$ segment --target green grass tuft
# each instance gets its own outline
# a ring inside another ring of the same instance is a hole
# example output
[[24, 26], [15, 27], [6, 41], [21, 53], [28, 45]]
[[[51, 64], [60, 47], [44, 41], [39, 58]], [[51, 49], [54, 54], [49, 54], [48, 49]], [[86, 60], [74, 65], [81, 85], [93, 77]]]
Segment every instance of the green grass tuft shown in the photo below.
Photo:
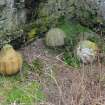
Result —
[[17, 86], [13, 87], [13, 89], [11, 89], [11, 90], [8, 94], [7, 98], [7, 102], [10, 103], [16, 102], [16, 103], [20, 104], [24, 103], [22, 104], [28, 105], [34, 103], [36, 103], [44, 99], [44, 95], [41, 91], [41, 89], [40, 84], [36, 82], [31, 82], [33, 83], [29, 83], [22, 85], [24, 84]]
[[18, 104], [22, 104], [23, 103], [25, 105], [34, 105], [34, 104], [42, 101], [45, 100], [45, 96], [43, 92], [42, 91], [42, 86], [39, 82], [28, 79], [29, 77], [29, 72], [31, 71], [31, 67], [30, 64], [29, 64], [26, 62], [23, 63], [22, 78], [19, 72], [18, 74], [12, 76], [8, 76], [4, 77], [5, 76], [0, 76], [0, 87], [1, 93], [0, 91], [0, 96], [2, 99], [2, 101], [0, 101], [0, 105], [8, 105], [14, 103], [14, 102]]

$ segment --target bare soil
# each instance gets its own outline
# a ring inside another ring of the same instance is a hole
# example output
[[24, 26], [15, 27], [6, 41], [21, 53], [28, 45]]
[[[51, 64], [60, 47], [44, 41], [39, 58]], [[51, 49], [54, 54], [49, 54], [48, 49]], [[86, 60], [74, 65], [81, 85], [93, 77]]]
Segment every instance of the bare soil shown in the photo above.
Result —
[[[30, 63], [35, 59], [37, 58], [41, 60], [42, 61], [44, 65], [43, 69], [44, 71], [44, 75], [37, 79], [41, 81], [40, 82], [43, 86], [43, 92], [45, 93], [46, 97], [46, 101], [39, 104], [42, 105], [105, 105], [105, 69], [104, 65], [98, 64], [85, 66], [83, 65], [82, 64], [80, 69], [78, 69], [74, 68], [67, 65], [63, 62], [57, 59], [56, 57], [58, 54], [59, 53], [54, 53], [47, 49], [44, 43], [43, 39], [38, 39], [29, 45], [21, 49], [21, 51], [23, 54], [25, 59]], [[61, 53], [63, 52], [60, 52], [59, 54]], [[35, 78], [34, 76], [33, 78]]]

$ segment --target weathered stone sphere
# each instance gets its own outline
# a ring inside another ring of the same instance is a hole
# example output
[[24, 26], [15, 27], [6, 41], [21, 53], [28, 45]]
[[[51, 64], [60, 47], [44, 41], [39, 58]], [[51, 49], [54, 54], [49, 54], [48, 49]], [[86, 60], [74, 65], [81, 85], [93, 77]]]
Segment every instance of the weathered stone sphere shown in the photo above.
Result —
[[96, 43], [92, 42], [88, 40], [82, 40], [84, 41], [80, 41], [77, 46], [77, 55], [81, 60], [82, 62], [86, 64], [93, 63], [95, 61], [99, 51], [99, 49]]
[[51, 29], [47, 32], [47, 33], [45, 37], [45, 41], [47, 46], [54, 47], [63, 46], [64, 44], [64, 40], [66, 36], [64, 31], [59, 28], [53, 28]]

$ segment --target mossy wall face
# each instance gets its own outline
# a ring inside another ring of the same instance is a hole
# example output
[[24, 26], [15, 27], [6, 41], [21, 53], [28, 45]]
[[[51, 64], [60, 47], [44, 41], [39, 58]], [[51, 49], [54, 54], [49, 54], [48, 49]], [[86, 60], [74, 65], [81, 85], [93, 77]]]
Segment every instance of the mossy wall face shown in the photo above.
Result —
[[84, 24], [88, 26], [94, 27], [92, 26], [95, 24], [102, 24], [103, 23], [104, 25], [105, 19], [105, 11], [104, 13], [105, 5], [105, 0], [77, 0], [75, 3], [75, 7], [76, 7], [75, 11], [77, 19], [83, 23]]
[[67, 18], [69, 18], [73, 17], [75, 12], [73, 11], [75, 11], [75, 7], [73, 5], [75, 1], [76, 0], [47, 0], [44, 2], [40, 2], [40, 3], [37, 13], [38, 17], [37, 15], [36, 23], [41, 24], [48, 27], [55, 27], [57, 23], [59, 18], [63, 16]]
[[[56, 21], [59, 17], [63, 16], [67, 18], [67, 19], [74, 18], [78, 19], [80, 21], [84, 24], [88, 26], [93, 26], [93, 24], [100, 23], [104, 23], [105, 19], [105, 11], [104, 13], [105, 7], [105, 0], [46, 0], [46, 2], [41, 2], [39, 6], [38, 15], [38, 22], [43, 22], [41, 23], [46, 25], [46, 23], [49, 24], [47, 23], [48, 21], [50, 25], [51, 25], [54, 25], [52, 23], [54, 23], [56, 23]], [[50, 23], [50, 21], [52, 22], [51, 24]]]
[[26, 18], [25, 13], [24, 4], [24, 0], [17, 0], [19, 1], [15, 0], [1, 0], [0, 3], [0, 33], [2, 31], [6, 32], [4, 31], [15, 31], [19, 26], [20, 25], [24, 23], [25, 23]]
[[[31, 0], [32, 3], [30, 4], [34, 4], [35, 3], [32, 8], [34, 9], [36, 5], [37, 9], [35, 9], [35, 17], [36, 18], [32, 19], [35, 23], [36, 27], [38, 27], [39, 31], [44, 32], [46, 32], [49, 28], [54, 27], [58, 24], [58, 20], [60, 17], [64, 17], [68, 19], [72, 19], [75, 18], [79, 21], [85, 25], [93, 27], [95, 23], [96, 24], [104, 24], [105, 22], [105, 11], [104, 13], [105, 7], [105, 0]], [[0, 39], [4, 39], [0, 42], [0, 45], [8, 39], [10, 39], [5, 35], [9, 32], [13, 37], [14, 38], [20, 37], [21, 35], [24, 36], [20, 31], [20, 33], [16, 35], [16, 34], [13, 35], [13, 32], [14, 32], [18, 29], [20, 29], [21, 25], [25, 24], [27, 16], [25, 5], [25, 3], [26, 5], [28, 0], [0, 0], [0, 37], [3, 37]], [[12, 36], [11, 36], [10, 40], [11, 40]], [[29, 13], [31, 12], [30, 10]], [[31, 15], [33, 14], [32, 12]], [[5, 40], [5, 36], [6, 38]]]
[[21, 34], [14, 34], [14, 36], [12, 33], [20, 29], [21, 25], [23, 25], [25, 23], [26, 17], [26, 13], [24, 4], [24, 0], [0, 0], [0, 46], [2, 43], [6, 43], [6, 41], [8, 42], [9, 40], [13, 40], [11, 39], [12, 37], [11, 35], [8, 39], [7, 35], [8, 36], [10, 35], [8, 34], [13, 35], [13, 38], [16, 36], [17, 37], [19, 37], [17, 36]]

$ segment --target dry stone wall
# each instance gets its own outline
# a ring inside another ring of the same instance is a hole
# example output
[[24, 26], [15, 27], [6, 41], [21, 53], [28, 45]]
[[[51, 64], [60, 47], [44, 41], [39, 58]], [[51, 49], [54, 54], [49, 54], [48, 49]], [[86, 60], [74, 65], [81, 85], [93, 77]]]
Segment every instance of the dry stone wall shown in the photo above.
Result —
[[46, 2], [41, 2], [39, 8], [38, 15], [38, 19], [43, 22], [44, 21], [48, 20], [50, 23], [50, 21], [54, 21], [59, 18], [59, 17], [64, 16], [69, 19], [72, 18], [76, 18], [83, 23], [89, 25], [91, 25], [95, 23], [103, 23], [104, 25], [105, 21], [105, 0], [46, 0]]
[[21, 26], [21, 25], [25, 24], [26, 18], [26, 14], [24, 2], [26, 1], [22, 0], [0, 0], [0, 47], [4, 44], [10, 42], [13, 38], [13, 40], [19, 37], [20, 37], [21, 33], [21, 31], [19, 32], [16, 31], [19, 30]]
[[2, 31], [6, 32], [4, 31], [12, 31], [16, 30], [19, 26], [21, 24], [25, 23], [26, 17], [26, 15], [24, 7], [24, 0], [18, 0], [16, 3], [16, 0], [0, 0], [0, 33]]
[[[65, 17], [68, 19], [73, 19], [75, 18], [82, 23], [88, 26], [89, 26], [93, 27], [95, 23], [96, 24], [103, 24], [105, 27], [105, 0], [31, 0], [32, 3], [30, 4], [35, 4], [33, 3], [38, 2], [34, 5], [31, 6], [33, 6], [32, 8], [36, 8], [34, 7], [36, 4], [37, 8], [38, 9], [35, 9], [35, 20], [34, 18], [35, 23], [39, 26], [40, 31], [44, 32], [45, 31], [49, 28], [47, 27], [55, 27], [57, 23], [59, 18], [61, 17]], [[18, 29], [19, 29], [21, 25], [25, 24], [27, 16], [25, 5], [26, 4], [30, 1], [28, 0], [0, 0], [0, 40], [0, 45], [5, 42], [5, 44], [7, 39], [10, 40], [12, 39], [10, 38], [15, 38], [18, 36], [14, 34], [11, 35], [14, 35], [9, 38], [7, 36], [9, 35], [5, 36], [4, 32], [5, 33], [12, 33]], [[17, 35], [22, 35], [21, 33]], [[6, 39], [4, 38], [6, 37]]]

